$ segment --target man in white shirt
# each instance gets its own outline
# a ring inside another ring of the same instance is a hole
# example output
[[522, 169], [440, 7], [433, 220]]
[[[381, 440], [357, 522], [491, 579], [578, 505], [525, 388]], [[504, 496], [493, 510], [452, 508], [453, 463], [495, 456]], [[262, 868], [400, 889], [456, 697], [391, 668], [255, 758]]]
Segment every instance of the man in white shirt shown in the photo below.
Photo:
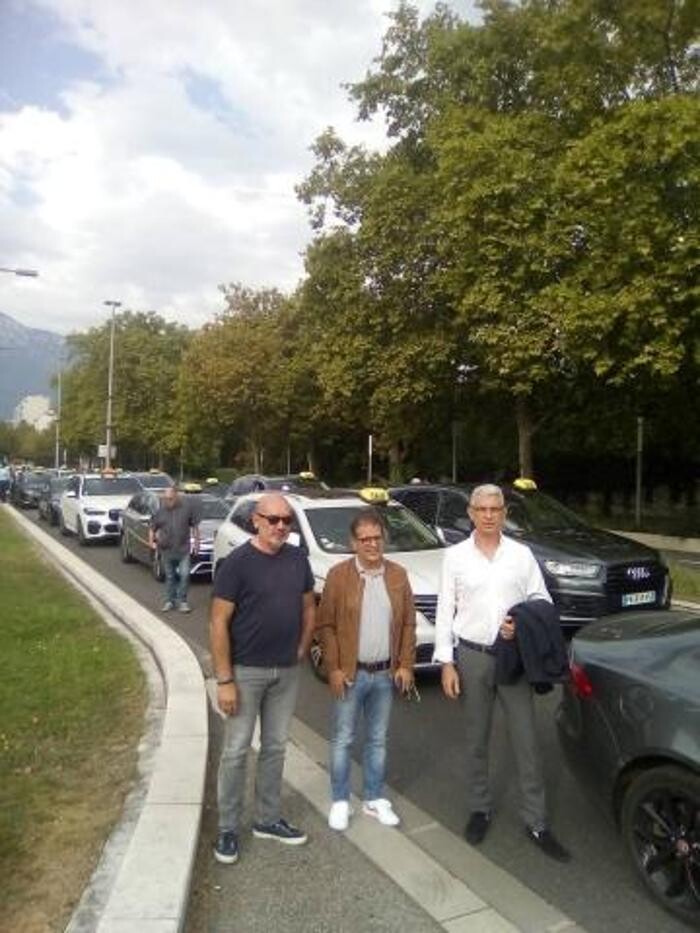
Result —
[[467, 753], [466, 785], [470, 815], [465, 831], [466, 840], [475, 846], [483, 840], [489, 828], [493, 810], [488, 780], [488, 750], [494, 703], [497, 697], [504, 712], [516, 760], [521, 793], [521, 810], [528, 837], [547, 855], [559, 861], [569, 861], [570, 855], [547, 828], [544, 786], [535, 729], [531, 687], [524, 677], [509, 685], [495, 684], [495, 654], [493, 646], [498, 635], [508, 641], [515, 638], [515, 624], [508, 614], [511, 607], [526, 600], [538, 599], [551, 600], [538, 565], [528, 547], [502, 535], [505, 518], [505, 501], [500, 487], [488, 484], [476, 487], [471, 494], [468, 513], [474, 527], [471, 537], [447, 550], [443, 568], [441, 591], [437, 610], [435, 659], [442, 663], [442, 685], [445, 695], [452, 700], [463, 696], [466, 721]]

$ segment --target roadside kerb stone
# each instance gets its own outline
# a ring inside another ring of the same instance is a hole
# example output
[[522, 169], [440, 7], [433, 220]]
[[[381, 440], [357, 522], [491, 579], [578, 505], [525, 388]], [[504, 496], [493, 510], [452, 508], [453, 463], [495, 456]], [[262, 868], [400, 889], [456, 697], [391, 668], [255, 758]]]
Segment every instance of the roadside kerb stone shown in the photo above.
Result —
[[163, 676], [166, 693], [166, 704], [160, 745], [155, 755], [148, 793], [97, 928], [97, 933], [121, 933], [137, 929], [157, 933], [177, 933], [182, 927], [186, 913], [203, 804], [208, 743], [207, 704], [203, 678], [198, 662], [184, 640], [152, 613], [15, 510], [7, 509], [15, 520], [52, 558], [67, 576], [88, 592], [150, 649]]

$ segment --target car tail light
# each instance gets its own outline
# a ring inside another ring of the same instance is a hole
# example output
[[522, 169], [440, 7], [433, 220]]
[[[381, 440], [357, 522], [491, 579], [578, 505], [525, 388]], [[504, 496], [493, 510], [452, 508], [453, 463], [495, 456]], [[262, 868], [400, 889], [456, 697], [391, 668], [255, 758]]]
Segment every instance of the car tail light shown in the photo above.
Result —
[[574, 691], [580, 698], [588, 698], [592, 696], [594, 691], [591, 681], [587, 673], [583, 667], [575, 662], [571, 662], [570, 667], [572, 683]]

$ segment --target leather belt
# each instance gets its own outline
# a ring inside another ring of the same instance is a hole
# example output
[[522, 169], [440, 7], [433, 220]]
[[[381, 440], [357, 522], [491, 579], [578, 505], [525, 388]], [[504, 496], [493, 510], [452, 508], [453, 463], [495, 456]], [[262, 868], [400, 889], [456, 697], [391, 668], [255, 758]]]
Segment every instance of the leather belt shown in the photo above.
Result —
[[369, 673], [374, 673], [384, 671], [390, 668], [390, 660], [384, 660], [386, 661], [372, 662], [367, 663], [358, 661], [356, 666], [358, 670], [363, 670]]
[[492, 655], [495, 655], [495, 649], [492, 645], [488, 645], [471, 641], [460, 637], [459, 639], [459, 643], [468, 649]]

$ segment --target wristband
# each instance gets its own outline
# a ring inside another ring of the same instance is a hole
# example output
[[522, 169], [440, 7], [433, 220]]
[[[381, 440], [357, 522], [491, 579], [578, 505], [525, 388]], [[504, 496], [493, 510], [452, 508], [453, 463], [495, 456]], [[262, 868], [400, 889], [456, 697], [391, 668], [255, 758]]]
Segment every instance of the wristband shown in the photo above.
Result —
[[219, 680], [217, 678], [217, 686], [221, 686], [231, 684], [235, 682], [233, 677], [223, 679]]

